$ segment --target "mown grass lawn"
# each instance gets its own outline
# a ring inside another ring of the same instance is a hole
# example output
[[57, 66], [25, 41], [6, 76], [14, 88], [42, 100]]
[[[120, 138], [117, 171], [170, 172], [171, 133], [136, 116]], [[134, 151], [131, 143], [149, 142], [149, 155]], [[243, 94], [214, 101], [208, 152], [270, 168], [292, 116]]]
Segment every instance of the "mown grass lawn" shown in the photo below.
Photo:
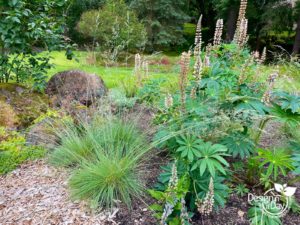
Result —
[[[101, 76], [108, 88], [112, 88], [117, 87], [122, 80], [129, 76], [134, 76], [134, 65], [112, 67], [100, 65], [92, 65], [87, 62], [88, 54], [90, 53], [83, 51], [75, 51], [75, 58], [72, 60], [68, 60], [65, 56], [65, 52], [61, 51], [61, 52], [56, 51], [49, 54], [52, 56], [51, 62], [55, 66], [48, 71], [49, 78], [58, 72], [69, 70], [81, 70], [88, 73], [92, 73]], [[180, 68], [178, 63], [179, 61], [179, 56], [168, 56], [161, 54], [151, 56], [145, 56], [150, 60], [149, 73], [149, 78], [164, 78], [172, 82], [176, 81]], [[276, 84], [276, 88], [288, 91], [299, 92], [300, 88], [300, 69], [287, 63], [279, 66], [280, 76]], [[261, 81], [266, 80], [267, 78], [275, 69], [275, 65], [269, 65], [261, 68], [259, 72]], [[161, 59], [168, 61], [167, 65], [159, 63]], [[153, 64], [150, 64], [152, 60]]]
[[[117, 86], [124, 79], [129, 76], [134, 76], [134, 65], [112, 67], [100, 65], [89, 65], [87, 61], [88, 53], [81, 51], [75, 51], [75, 58], [72, 60], [68, 60], [65, 56], [65, 52], [51, 52], [50, 54], [52, 58], [51, 62], [55, 66], [48, 71], [49, 78], [58, 72], [69, 70], [81, 70], [88, 73], [92, 73], [101, 76], [108, 88], [113, 88]], [[179, 65], [176, 64], [179, 58], [175, 56], [169, 57], [171, 56], [166, 57], [166, 56], [161, 55], [159, 56], [155, 56], [155, 60], [158, 60], [163, 57], [168, 58], [170, 64], [166, 65], [149, 65], [149, 78], [163, 78], [173, 80], [177, 77], [180, 70]]]

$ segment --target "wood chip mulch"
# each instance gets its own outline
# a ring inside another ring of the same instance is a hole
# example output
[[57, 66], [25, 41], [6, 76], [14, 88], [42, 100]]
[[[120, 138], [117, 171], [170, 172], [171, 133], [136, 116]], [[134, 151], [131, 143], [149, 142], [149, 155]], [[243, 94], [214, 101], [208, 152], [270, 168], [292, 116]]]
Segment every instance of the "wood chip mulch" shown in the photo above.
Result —
[[49, 225], [66, 225], [70, 224], [75, 225], [79, 224], [90, 225], [119, 224], [114, 221], [117, 211], [111, 212], [102, 212], [94, 213], [87, 211], [88, 208], [82, 203], [70, 201], [67, 185], [68, 172], [54, 168], [46, 164], [44, 160], [25, 163], [19, 168], [13, 172], [5, 176], [0, 176], [0, 225]]

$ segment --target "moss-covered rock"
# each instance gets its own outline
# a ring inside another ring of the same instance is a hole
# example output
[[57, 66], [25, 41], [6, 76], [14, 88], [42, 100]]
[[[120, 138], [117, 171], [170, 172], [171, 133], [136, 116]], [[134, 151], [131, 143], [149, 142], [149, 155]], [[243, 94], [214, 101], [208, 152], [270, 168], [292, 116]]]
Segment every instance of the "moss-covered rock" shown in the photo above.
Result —
[[18, 126], [19, 122], [19, 120], [13, 108], [8, 104], [2, 100], [0, 100], [0, 126], [10, 128], [14, 128]]
[[[22, 128], [30, 126], [36, 118], [40, 117], [40, 114], [46, 112], [48, 108], [49, 102], [48, 98], [45, 94], [36, 92], [30, 89], [25, 87], [18, 84], [8, 84], [4, 83], [4, 84], [0, 83], [0, 101], [6, 107], [3, 111], [6, 113], [2, 113], [3, 118], [8, 118], [6, 117], [10, 115], [14, 115], [15, 119], [6, 124], [3, 122], [2, 126], [9, 127], [12, 123], [17, 123], [17, 126]], [[0, 123], [1, 126], [1, 120]]]

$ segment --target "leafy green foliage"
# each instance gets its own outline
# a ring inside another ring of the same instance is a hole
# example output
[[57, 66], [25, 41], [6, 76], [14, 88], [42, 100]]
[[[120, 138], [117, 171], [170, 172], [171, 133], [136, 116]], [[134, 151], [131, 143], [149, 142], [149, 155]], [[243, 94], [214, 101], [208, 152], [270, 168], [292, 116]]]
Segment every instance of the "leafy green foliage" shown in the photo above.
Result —
[[280, 212], [280, 209], [271, 205], [275, 203], [273, 203], [267, 200], [263, 201], [256, 201], [252, 203], [253, 205], [248, 211], [248, 216], [252, 225], [282, 225], [282, 223], [279, 217], [271, 216], [267, 215], [269, 214], [264, 213], [263, 208], [267, 208], [271, 213], [275, 215]]
[[24, 136], [14, 131], [7, 131], [4, 127], [0, 127], [0, 174], [4, 174], [9, 172], [13, 170], [22, 163], [27, 160], [32, 160], [37, 159], [45, 155], [45, 150], [39, 147], [31, 146], [26, 145], [26, 140]]
[[222, 173], [224, 175], [226, 174], [224, 166], [229, 166], [229, 165], [225, 159], [222, 157], [226, 156], [230, 156], [227, 153], [226, 155], [227, 149], [225, 146], [217, 144], [212, 144], [208, 142], [202, 144], [200, 150], [200, 156], [196, 162], [194, 164], [191, 169], [192, 171], [198, 168], [201, 176], [206, 172], [210, 172], [208, 173], [214, 178], [217, 172], [217, 171]]
[[176, 151], [180, 153], [180, 157], [184, 159], [186, 158], [187, 159], [191, 162], [195, 160], [193, 159], [200, 158], [201, 156], [201, 146], [203, 143], [203, 141], [197, 137], [189, 134], [185, 135], [181, 135], [178, 139], [177, 137], [177, 143], [181, 146]]
[[278, 103], [281, 107], [282, 109], [287, 110], [291, 110], [291, 112], [295, 114], [300, 112], [300, 96], [296, 95], [293, 95], [286, 92], [276, 92], [274, 96], [275, 97], [274, 101]]
[[107, 52], [108, 56], [111, 61], [118, 59], [120, 52], [127, 50], [131, 50], [141, 49], [145, 45], [146, 37], [146, 32], [143, 24], [139, 22], [134, 12], [130, 10], [123, 0], [108, 0], [105, 4], [101, 9], [88, 11], [83, 13], [78, 24], [78, 31], [87, 37], [93, 38], [94, 41], [100, 43], [100, 52]]
[[[0, 64], [0, 72], [1, 70], [0, 82], [7, 82], [10, 80], [14, 80], [18, 82], [23, 82], [33, 80], [37, 89], [42, 89], [45, 84], [46, 76], [46, 72], [50, 67], [49, 59], [48, 55], [42, 56], [35, 55], [34, 47], [43, 47], [50, 51], [67, 47], [70, 51], [71, 46], [66, 46], [63, 37], [63, 26], [64, 22], [61, 13], [66, 2], [62, 0], [48, 1], [39, 1], [34, 4], [30, 1], [26, 0], [10, 0], [1, 5], [1, 19], [0, 30], [1, 36], [0, 45], [1, 49]], [[69, 57], [71, 56], [72, 52], [68, 51]]]
[[[188, 168], [190, 166], [181, 161], [177, 161], [177, 171], [178, 177], [182, 177], [188, 174], [188, 176], [191, 180], [190, 181], [191, 184], [195, 184], [190, 186], [189, 193], [187, 196], [187, 203], [190, 204], [192, 209], [196, 206], [194, 201], [198, 198], [203, 199], [208, 191], [210, 179], [211, 175], [207, 172], [201, 177], [198, 170], [192, 171]], [[224, 207], [226, 202], [227, 196], [228, 198], [229, 189], [225, 183], [224, 185], [225, 178], [220, 176], [214, 176], [214, 191], [215, 207]], [[160, 168], [164, 171], [159, 175], [158, 179], [158, 183], [155, 185], [156, 189], [162, 192], [167, 190], [169, 181], [172, 175], [172, 163], [167, 165]]]
[[[184, 0], [179, 0], [175, 2], [171, 0], [130, 0], [130, 7], [137, 12], [139, 17], [145, 25], [147, 32], [148, 40], [147, 44], [150, 51], [163, 47], [167, 47], [171, 45], [183, 43], [183, 27], [184, 23], [188, 21], [189, 17], [187, 15], [183, 10], [186, 3]], [[149, 9], [149, 4], [151, 6]]]
[[126, 109], [130, 109], [133, 108], [137, 100], [135, 97], [131, 98], [126, 97], [126, 94], [121, 90], [115, 89], [111, 89], [109, 93], [109, 98], [117, 108], [117, 110], [121, 112], [122, 111]]
[[153, 79], [146, 82], [141, 89], [139, 89], [138, 93], [138, 97], [141, 102], [145, 102], [149, 104], [155, 104], [160, 99], [161, 95], [161, 84], [167, 81], [164, 79]]
[[290, 154], [288, 154], [285, 150], [281, 149], [268, 150], [266, 149], [258, 149], [258, 154], [255, 158], [260, 161], [260, 165], [259, 166], [262, 171], [262, 172], [267, 178], [271, 178], [274, 180], [272, 181], [277, 181], [279, 175], [281, 174], [285, 176], [287, 175], [287, 172], [293, 170], [294, 168], [292, 164], [292, 160]]
[[81, 15], [85, 12], [90, 10], [94, 10], [98, 9], [104, 5], [105, 1], [106, 0], [71, 0], [66, 13], [66, 24], [68, 28], [68, 36], [74, 41], [79, 44], [87, 43], [88, 39], [87, 41], [82, 34], [76, 29], [78, 22], [80, 19]]
[[300, 173], [300, 155], [299, 153], [295, 153], [294, 155], [293, 153], [292, 160], [294, 161], [293, 163], [294, 168], [295, 166], [295, 170], [293, 172], [294, 174], [299, 175]]
[[250, 156], [255, 152], [255, 146], [251, 139], [247, 136], [241, 133], [234, 133], [224, 138], [221, 143], [227, 147], [228, 149], [229, 154], [231, 154], [234, 158], [239, 157], [242, 159], [243, 159]]
[[235, 193], [242, 197], [246, 195], [248, 192], [249, 194], [249, 189], [247, 188], [245, 184], [239, 184], [235, 187], [234, 191], [235, 189]]
[[275, 103], [271, 109], [271, 115], [275, 116], [276, 120], [277, 120], [292, 127], [295, 127], [300, 124], [300, 114], [298, 113], [293, 113], [291, 109], [286, 109], [288, 110], [282, 109], [282, 107], [276, 104]]
[[[181, 177], [175, 187], [169, 186], [165, 191], [149, 190], [150, 195], [160, 203], [166, 204], [163, 206], [159, 204], [152, 204], [149, 208], [155, 212], [154, 216], [159, 220], [161, 220], [164, 212], [169, 212], [170, 215], [164, 220], [169, 224], [181, 224], [190, 225], [189, 220], [192, 216], [192, 214], [188, 212], [188, 218], [184, 218], [182, 215], [183, 209], [186, 210], [186, 205], [184, 205], [182, 199], [184, 199], [188, 193], [190, 186], [190, 182], [189, 177], [185, 175]], [[183, 224], [181, 219], [186, 220]]]

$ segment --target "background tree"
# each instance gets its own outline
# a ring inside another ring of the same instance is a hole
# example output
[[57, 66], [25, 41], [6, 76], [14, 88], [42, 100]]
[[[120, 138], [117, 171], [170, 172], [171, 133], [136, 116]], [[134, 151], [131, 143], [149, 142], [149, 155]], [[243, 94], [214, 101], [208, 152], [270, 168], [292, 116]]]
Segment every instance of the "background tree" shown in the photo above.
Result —
[[[0, 28], [0, 46], [1, 50], [0, 63], [0, 82], [7, 82], [12, 79], [14, 79], [18, 82], [23, 82], [33, 79], [35, 87], [40, 89], [44, 87], [46, 76], [46, 70], [50, 68], [49, 59], [46, 55], [42, 56], [36, 54], [38, 48], [48, 51], [64, 48], [65, 39], [63, 35], [64, 29], [64, 21], [63, 12], [66, 1], [64, 0], [45, 1], [39, 0], [9, 0], [7, 1], [1, 1]], [[69, 58], [71, 53], [72, 52], [67, 51]]]
[[67, 9], [67, 15], [66, 20], [67, 28], [67, 32], [70, 38], [74, 41], [79, 44], [83, 44], [88, 42], [88, 41], [76, 28], [82, 14], [87, 11], [94, 9], [98, 9], [103, 6], [106, 1], [107, 0], [71, 0], [69, 5]]
[[183, 29], [184, 23], [189, 21], [189, 16], [185, 12], [187, 0], [175, 0], [177, 1], [169, 0], [129, 0], [130, 7], [136, 11], [139, 16], [141, 20], [145, 25], [148, 37], [147, 47], [151, 51], [165, 47], [173, 46], [182, 44], [184, 42], [183, 35]]
[[293, 48], [293, 54], [295, 54], [295, 55], [299, 53], [300, 47], [300, 1], [298, 0], [295, 5], [294, 12], [295, 17], [294, 17], [297, 23], [296, 34], [294, 43]]
[[145, 46], [146, 38], [146, 32], [143, 24], [139, 22], [134, 12], [129, 9], [129, 8], [123, 0], [109, 0], [101, 9], [97, 10], [93, 10], [83, 13], [81, 17], [77, 27], [79, 32], [85, 36], [93, 38], [95, 42], [99, 43], [100, 50], [107, 53], [111, 60], [117, 59], [121, 51], [128, 50], [133, 51], [133, 50], [142, 48]]

